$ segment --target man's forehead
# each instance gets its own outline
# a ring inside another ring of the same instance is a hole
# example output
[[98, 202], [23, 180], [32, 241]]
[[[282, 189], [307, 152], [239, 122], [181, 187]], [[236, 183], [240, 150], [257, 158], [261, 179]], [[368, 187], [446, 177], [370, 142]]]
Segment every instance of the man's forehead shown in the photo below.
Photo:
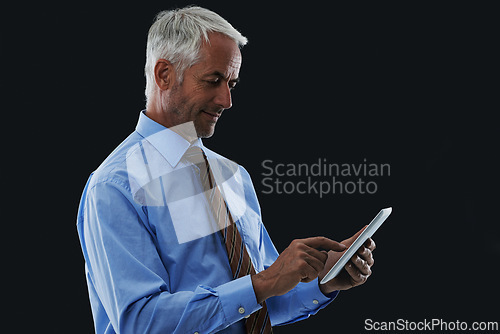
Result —
[[209, 42], [203, 42], [200, 51], [200, 63], [204, 63], [206, 71], [204, 72], [216, 72], [223, 75], [225, 78], [232, 76], [237, 75], [241, 66], [242, 59], [240, 50], [236, 43], [230, 38], [219, 33], [209, 33]]

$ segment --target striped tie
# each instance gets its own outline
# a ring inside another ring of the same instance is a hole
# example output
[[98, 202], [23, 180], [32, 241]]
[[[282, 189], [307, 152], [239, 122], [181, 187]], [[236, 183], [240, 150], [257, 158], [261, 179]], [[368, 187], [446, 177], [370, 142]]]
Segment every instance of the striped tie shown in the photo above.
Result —
[[[191, 146], [183, 156], [189, 161], [195, 164], [199, 169], [200, 178], [212, 212], [221, 232], [226, 248], [230, 266], [233, 274], [233, 280], [247, 275], [252, 275], [256, 273], [240, 234], [234, 222], [231, 214], [221, 193], [216, 184], [206, 156], [200, 148], [196, 146]], [[261, 309], [253, 313], [246, 319], [245, 325], [248, 334], [255, 334], [272, 333], [272, 329], [266, 304], [264, 301]]]

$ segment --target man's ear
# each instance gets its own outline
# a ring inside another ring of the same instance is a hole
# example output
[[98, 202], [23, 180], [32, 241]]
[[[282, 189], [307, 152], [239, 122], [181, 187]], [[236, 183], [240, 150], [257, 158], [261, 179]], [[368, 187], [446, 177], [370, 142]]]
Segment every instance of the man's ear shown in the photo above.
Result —
[[163, 59], [159, 59], [156, 63], [154, 69], [155, 81], [160, 90], [166, 90], [172, 86], [175, 80], [175, 71], [173, 65], [167, 60]]

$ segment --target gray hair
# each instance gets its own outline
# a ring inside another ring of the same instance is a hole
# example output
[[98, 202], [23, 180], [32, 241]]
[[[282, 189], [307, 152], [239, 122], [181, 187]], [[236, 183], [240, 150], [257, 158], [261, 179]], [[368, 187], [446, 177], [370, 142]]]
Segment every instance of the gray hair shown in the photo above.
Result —
[[159, 59], [165, 59], [171, 62], [175, 68], [177, 75], [177, 79], [182, 83], [184, 71], [199, 61], [199, 52], [202, 42], [202, 37], [208, 43], [208, 32], [215, 32], [223, 34], [235, 41], [239, 47], [246, 45], [247, 39], [222, 17], [215, 13], [207, 9], [195, 6], [191, 6], [179, 9], [164, 11], [158, 13], [154, 22], [149, 29], [146, 52], [146, 61], [145, 68], [146, 86], [145, 93], [147, 102], [150, 99], [155, 89], [154, 67]]

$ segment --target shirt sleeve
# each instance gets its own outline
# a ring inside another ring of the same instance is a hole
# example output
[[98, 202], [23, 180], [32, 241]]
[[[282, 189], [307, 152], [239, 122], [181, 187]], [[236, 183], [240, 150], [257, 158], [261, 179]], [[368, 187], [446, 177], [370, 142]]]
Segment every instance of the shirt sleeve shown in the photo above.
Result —
[[140, 206], [133, 201], [125, 184], [110, 180], [96, 184], [84, 193], [82, 219], [77, 223], [87, 268], [88, 278], [100, 301], [90, 299], [92, 303], [100, 302], [116, 333], [203, 333], [220, 331], [262, 307], [257, 303], [250, 276], [243, 277], [215, 287], [199, 285], [194, 291], [169, 292], [169, 276], [157, 251], [152, 233], [147, 221], [147, 216]]

